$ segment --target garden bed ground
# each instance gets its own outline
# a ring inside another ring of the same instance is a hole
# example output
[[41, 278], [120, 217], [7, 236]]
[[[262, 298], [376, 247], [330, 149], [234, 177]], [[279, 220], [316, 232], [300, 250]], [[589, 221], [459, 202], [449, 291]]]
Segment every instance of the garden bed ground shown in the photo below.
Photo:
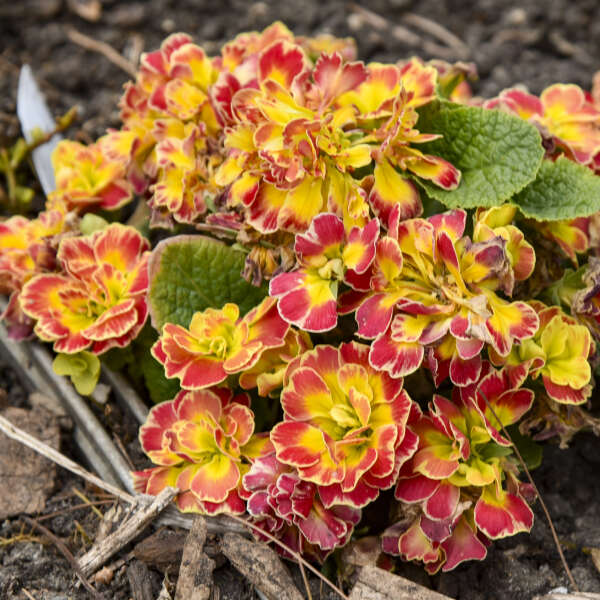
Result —
[[[257, 2], [234, 0], [212, 3], [190, 0], [150, 0], [142, 2], [63, 0], [26, 0], [0, 5], [0, 145], [19, 132], [14, 108], [19, 65], [29, 61], [57, 115], [76, 103], [81, 113], [75, 136], [85, 141], [118, 124], [117, 100], [127, 75], [101, 55], [85, 50], [67, 39], [69, 27], [109, 44], [133, 61], [141, 50], [155, 49], [169, 32], [188, 31], [211, 52], [240, 31], [261, 28], [280, 18], [297, 33], [328, 32], [356, 37], [361, 59], [390, 60], [415, 54], [430, 58], [431, 44], [445, 46], [446, 59], [476, 61], [480, 76], [475, 92], [488, 96], [513, 83], [525, 83], [536, 93], [552, 82], [575, 82], [589, 89], [594, 71], [600, 67], [600, 5], [594, 0], [555, 0], [543, 3], [489, 0], [475, 2], [428, 0], [370, 1], [368, 13], [340, 0]], [[600, 441], [588, 434], [576, 438], [569, 452], [546, 446], [544, 464], [533, 474], [551, 511], [576, 581], [583, 591], [600, 591], [600, 575], [592, 559], [592, 549], [600, 547]], [[536, 504], [536, 522], [531, 535], [521, 535], [493, 545], [485, 562], [466, 564], [452, 572], [430, 578], [418, 566], [401, 564], [398, 573], [460, 600], [526, 599], [567, 583], [547, 526]], [[52, 545], [14, 538], [20, 532], [30, 533], [16, 517], [0, 523], [0, 598], [26, 598], [23, 587], [37, 600], [89, 597], [83, 589], [75, 589], [73, 571]], [[86, 545], [81, 530], [93, 537], [99, 520], [89, 508], [62, 513], [43, 522], [76, 552]], [[45, 515], [82, 503], [72, 490], [74, 486], [93, 497], [93, 490], [85, 490], [81, 481], [60, 470], [53, 492], [43, 511]], [[255, 593], [233, 568], [225, 564], [214, 573], [223, 599], [251, 598]], [[27, 406], [27, 396], [7, 365], [0, 367], [0, 387], [7, 391], [4, 405]], [[110, 584], [99, 588], [109, 599], [132, 598], [126, 567], [118, 567]], [[121, 438], [134, 462], [141, 458], [132, 423], [113, 432]], [[437, 21], [461, 40], [462, 44], [430, 27], [431, 22], [415, 21], [414, 14]], [[62, 433], [62, 450], [76, 458], [67, 429]], [[153, 591], [158, 595], [163, 575], [151, 566]], [[389, 25], [401, 25], [421, 39], [416, 40]], [[169, 579], [176, 580], [177, 565], [173, 565]], [[105, 420], [116, 425], [121, 420], [109, 415]]]

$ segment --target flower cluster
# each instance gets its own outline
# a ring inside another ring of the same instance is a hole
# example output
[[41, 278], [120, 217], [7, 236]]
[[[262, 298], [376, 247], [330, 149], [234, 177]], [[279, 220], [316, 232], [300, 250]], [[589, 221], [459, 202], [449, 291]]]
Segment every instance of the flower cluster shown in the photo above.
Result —
[[395, 490], [396, 499], [420, 509], [408, 527], [392, 526], [384, 535], [384, 549], [408, 560], [422, 560], [431, 574], [441, 568], [445, 571], [452, 569], [464, 560], [485, 558], [486, 542], [531, 529], [533, 514], [524, 497], [526, 489], [515, 476], [518, 471], [509, 440], [502, 433], [504, 427], [515, 423], [531, 408], [534, 392], [520, 387], [528, 374], [525, 366], [511, 372], [490, 370], [489, 363], [484, 363], [483, 376], [476, 384], [454, 389], [452, 401], [435, 394], [426, 414], [416, 409], [409, 424], [420, 440], [418, 449], [410, 461], [402, 468]]
[[143, 449], [155, 464], [160, 466], [133, 473], [136, 491], [155, 495], [168, 486], [177, 487], [181, 492], [177, 497], [177, 504], [182, 511], [215, 514], [222, 512], [243, 513], [246, 507], [238, 494], [241, 476], [248, 468], [248, 461], [264, 451], [264, 441], [254, 435], [254, 420], [247, 394], [234, 395], [226, 388], [215, 387], [196, 391], [181, 391], [174, 400], [160, 404], [152, 409], [146, 422], [140, 430], [140, 441]]
[[[148, 389], [169, 389], [140, 430], [140, 444], [153, 466], [133, 473], [136, 491], [157, 495], [166, 486], [178, 487], [177, 506], [188, 513], [245, 515], [261, 540], [279, 539], [289, 553], [299, 552], [318, 562], [366, 531], [387, 555], [423, 562], [428, 572], [449, 571], [465, 560], [484, 559], [492, 541], [532, 529], [534, 493], [521, 479], [517, 448], [525, 434], [538, 440], [557, 437], [563, 446], [583, 427], [600, 433], [600, 424], [589, 412], [600, 323], [600, 203], [592, 191], [600, 171], [600, 79], [590, 95], [575, 85], [553, 84], [538, 97], [514, 87], [489, 100], [475, 99], [467, 83], [472, 66], [411, 58], [394, 64], [357, 62], [352, 40], [297, 37], [279, 22], [262, 31], [241, 34], [212, 58], [186, 34], [169, 35], [158, 50], [143, 55], [136, 80], [127, 84], [120, 105], [123, 125], [89, 145], [63, 141], [52, 156], [58, 187], [36, 219], [14, 216], [0, 224], [0, 291], [11, 296], [5, 317], [24, 334], [31, 330], [59, 354], [54, 366], [85, 390], [94, 386], [103, 360], [144, 355], [140, 371]], [[389, 520], [372, 518], [379, 507], [392, 507]], [[181, 234], [153, 247], [171, 232], [154, 232], [156, 226]], [[138, 336], [150, 312], [153, 327]], [[519, 130], [513, 151], [507, 138]], [[191, 234], [196, 229], [222, 241]]]
[[319, 496], [318, 489], [314, 483], [301, 479], [293, 469], [278, 461], [275, 455], [272, 453], [255, 460], [243, 478], [241, 495], [247, 499], [247, 510], [253, 522], [263, 530], [283, 541], [289, 549], [322, 561], [335, 548], [343, 545], [349, 540], [355, 525], [360, 521], [361, 511], [353, 507], [342, 504], [325, 507]]
[[[461, 173], [444, 159], [424, 153], [416, 146], [439, 136], [419, 133], [417, 108], [434, 99], [437, 69], [414, 60], [402, 66], [371, 64], [353, 61], [353, 45], [346, 40], [296, 38], [279, 22], [260, 33], [242, 35], [222, 49], [221, 55], [210, 59], [186, 34], [174, 34], [164, 41], [160, 50], [144, 55], [136, 82], [128, 84], [121, 102], [123, 127], [103, 137], [104, 151], [111, 161], [118, 160], [125, 164], [130, 182], [138, 192], [148, 189], [156, 223], [196, 223], [212, 206], [227, 212], [242, 212], [245, 224], [264, 234], [281, 230], [299, 232], [307, 230], [313, 218], [326, 209], [348, 222], [362, 225], [371, 208], [383, 221], [400, 198], [404, 217], [420, 215], [421, 204], [416, 186], [407, 174], [431, 181], [447, 190], [457, 187]], [[354, 173], [371, 166], [373, 175], [355, 178]]]
[[114, 224], [92, 235], [64, 238], [60, 244], [56, 258], [62, 268], [60, 273], [36, 275], [25, 284], [20, 296], [20, 302], [23, 312], [36, 321], [34, 331], [41, 340], [52, 342], [55, 352], [73, 354], [89, 348], [94, 354], [100, 354], [114, 347], [125, 347], [136, 337], [146, 320], [148, 312], [146, 297], [148, 282], [147, 264], [148, 256], [148, 243], [134, 228]]
[[1, 318], [5, 320], [11, 337], [21, 340], [31, 334], [33, 322], [22, 310], [20, 297], [22, 288], [34, 275], [53, 271], [56, 266], [56, 239], [67, 226], [66, 211], [56, 208], [40, 213], [37, 218], [30, 220], [21, 216], [14, 216], [0, 224], [0, 293], [10, 296], [8, 304]]

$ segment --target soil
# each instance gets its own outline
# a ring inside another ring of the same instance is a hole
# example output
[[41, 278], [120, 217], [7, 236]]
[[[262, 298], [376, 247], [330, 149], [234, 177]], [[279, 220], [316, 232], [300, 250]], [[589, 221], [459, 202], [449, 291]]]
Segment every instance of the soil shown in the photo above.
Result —
[[[553, 82], [573, 82], [589, 89], [594, 71], [600, 67], [600, 4], [595, 0], [552, 0], [527, 4], [519, 0], [371, 0], [368, 14], [342, 0], [273, 0], [266, 2], [183, 0], [118, 1], [114, 0], [22, 0], [0, 4], [0, 146], [18, 134], [15, 106], [18, 72], [22, 63], [30, 63], [56, 115], [76, 104], [80, 115], [77, 127], [70, 135], [85, 141], [100, 135], [108, 127], [119, 126], [117, 103], [127, 75], [103, 56], [83, 49], [66, 38], [69, 27], [110, 45], [134, 62], [142, 50], [154, 50], [169, 33], [186, 30], [211, 53], [241, 30], [260, 29], [280, 18], [297, 34], [329, 33], [356, 37], [360, 59], [390, 61], [416, 54], [432, 59], [431, 44], [446, 44], [431, 28], [427, 30], [415, 25], [414, 14], [439, 23], [465, 43], [466, 49], [455, 42], [436, 53], [438, 58], [476, 62], [480, 78], [474, 85], [475, 93], [489, 97], [507, 86], [520, 83], [537, 93]], [[533, 475], [553, 517], [574, 576], [582, 591], [600, 592], [600, 575], [591, 558], [593, 548], [600, 548], [600, 443], [592, 435], [580, 434], [567, 452], [548, 444], [543, 464]], [[460, 600], [523, 600], [568, 584], [546, 523], [536, 503], [536, 522], [530, 535], [521, 535], [493, 544], [485, 561], [469, 563], [450, 573], [429, 577], [417, 565], [399, 564], [398, 573]], [[76, 580], [69, 565], [52, 544], [25, 537], [38, 535], [16, 518], [0, 522], [0, 598], [27, 598], [23, 587], [38, 600], [87, 599], [88, 593], [75, 585]], [[81, 551], [95, 533], [98, 520], [90, 508], [71, 510], [82, 501], [72, 492], [74, 486], [94, 500], [100, 497], [82, 487], [82, 482], [60, 470], [53, 493], [42, 514], [70, 509], [42, 522], [76, 552]], [[222, 598], [255, 598], [252, 588], [227, 564], [214, 573]], [[27, 396], [10, 367], [0, 364], [0, 387], [8, 392], [3, 404], [27, 407]], [[98, 588], [106, 598], [123, 599], [132, 597], [125, 565], [115, 567], [112, 581]], [[122, 424], [118, 433], [136, 463], [140, 457], [131, 425]], [[150, 577], [156, 598], [163, 580], [163, 573], [152, 568]], [[62, 450], [77, 459], [66, 429], [62, 436]], [[399, 33], [394, 24], [408, 28], [409, 34]], [[176, 581], [176, 566], [168, 579]], [[107, 422], [118, 423], [120, 418], [107, 418]]]

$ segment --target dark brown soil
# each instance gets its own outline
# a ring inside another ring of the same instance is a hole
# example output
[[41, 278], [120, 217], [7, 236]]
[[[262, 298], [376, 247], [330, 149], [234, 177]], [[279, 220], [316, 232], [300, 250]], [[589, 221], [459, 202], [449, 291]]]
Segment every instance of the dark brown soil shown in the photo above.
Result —
[[[100, 18], [92, 23], [78, 15], [75, 8], [94, 4], [88, 0], [4, 0], [0, 6], [0, 145], [18, 133], [18, 123], [14, 115], [18, 69], [25, 61], [31, 64], [56, 115], [77, 104], [81, 117], [74, 135], [85, 140], [101, 134], [106, 127], [118, 126], [117, 102], [127, 75], [107, 60], [68, 41], [67, 31], [69, 27], [109, 44], [132, 60], [140, 50], [153, 50], [168, 33], [181, 30], [190, 33], [211, 53], [240, 31], [262, 28], [279, 18], [298, 34], [325, 32], [357, 38], [359, 58], [390, 61], [415, 54], [432, 59], [423, 44], [444, 45], [444, 41], [410, 23], [410, 13], [438, 22], [464, 42], [469, 50], [462, 56], [458, 45], [447, 46], [441, 59], [475, 61], [481, 78], [475, 85], [476, 93], [489, 97], [508, 85], [520, 83], [537, 93], [553, 82], [573, 82], [589, 89], [594, 71], [600, 67], [600, 4], [595, 0], [550, 0], [528, 3], [517, 0], [371, 0], [369, 10], [384, 18], [384, 25], [342, 0], [272, 0], [265, 2], [185, 0], [102, 1]], [[582, 591], [600, 591], [600, 576], [591, 559], [589, 549], [600, 548], [600, 442], [590, 435], [579, 435], [568, 452], [548, 445], [543, 465], [533, 474], [548, 504], [576, 580]], [[452, 572], [430, 578], [416, 565], [400, 564], [399, 573], [460, 600], [525, 600], [567, 583], [546, 523], [537, 505], [536, 522], [531, 535], [521, 535], [492, 545], [486, 562], [466, 564]], [[62, 600], [89, 597], [81, 588], [76, 588], [74, 573], [53, 546], [20, 541], [5, 546], [2, 541], [19, 533], [23, 524], [15, 518], [0, 524], [0, 598], [25, 598], [24, 587], [38, 600]], [[84, 546], [81, 536], [76, 539], [77, 523], [92, 536], [98, 521], [89, 509], [66, 512], [43, 523], [77, 550]], [[225, 566], [214, 573], [223, 598], [252, 598], [255, 594], [234, 570]], [[83, 483], [61, 472], [53, 495], [44, 512], [48, 514], [81, 502], [71, 491]], [[0, 387], [8, 391], [8, 404], [26, 406], [26, 396], [10, 368], [0, 365]], [[120, 567], [109, 585], [100, 587], [106, 598], [125, 599], [132, 596], [124, 567]], [[388, 25], [402, 25], [421, 37], [419, 43], [398, 35]], [[152, 582], [157, 596], [163, 574], [151, 569]], [[63, 434], [63, 451], [72, 452], [68, 431]], [[127, 443], [135, 436], [126, 430], [118, 432]]]

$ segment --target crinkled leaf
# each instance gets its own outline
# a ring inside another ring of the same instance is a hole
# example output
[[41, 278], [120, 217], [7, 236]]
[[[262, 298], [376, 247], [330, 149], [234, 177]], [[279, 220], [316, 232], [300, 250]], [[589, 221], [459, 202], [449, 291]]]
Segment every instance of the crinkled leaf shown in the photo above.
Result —
[[181, 235], [162, 241], [152, 253], [149, 266], [150, 285], [149, 294], [149, 302], [152, 325], [160, 331], [165, 322], [170, 322], [187, 327], [194, 313], [210, 307], [221, 308], [227, 301], [239, 304], [241, 315], [259, 303], [267, 294], [266, 286], [256, 287], [245, 281], [241, 275], [245, 260], [245, 254], [228, 246], [221, 242], [203, 236]]
[[496, 110], [489, 110], [477, 107], [467, 107], [447, 102], [435, 101], [422, 108], [417, 126], [420, 132], [442, 134], [442, 138], [426, 144], [419, 145], [419, 149], [429, 154], [440, 156], [451, 163], [462, 172], [461, 183], [455, 190], [447, 191], [427, 181], [418, 180], [429, 195], [450, 208], [492, 207], [501, 204], [534, 180], [540, 166], [544, 153], [541, 143], [541, 137], [535, 127], [521, 119]]
[[587, 216], [600, 210], [600, 177], [594, 175], [591, 170], [564, 157], [560, 157], [554, 162], [548, 160], [544, 161], [535, 180], [513, 199], [525, 216], [539, 220], [552, 221]]

